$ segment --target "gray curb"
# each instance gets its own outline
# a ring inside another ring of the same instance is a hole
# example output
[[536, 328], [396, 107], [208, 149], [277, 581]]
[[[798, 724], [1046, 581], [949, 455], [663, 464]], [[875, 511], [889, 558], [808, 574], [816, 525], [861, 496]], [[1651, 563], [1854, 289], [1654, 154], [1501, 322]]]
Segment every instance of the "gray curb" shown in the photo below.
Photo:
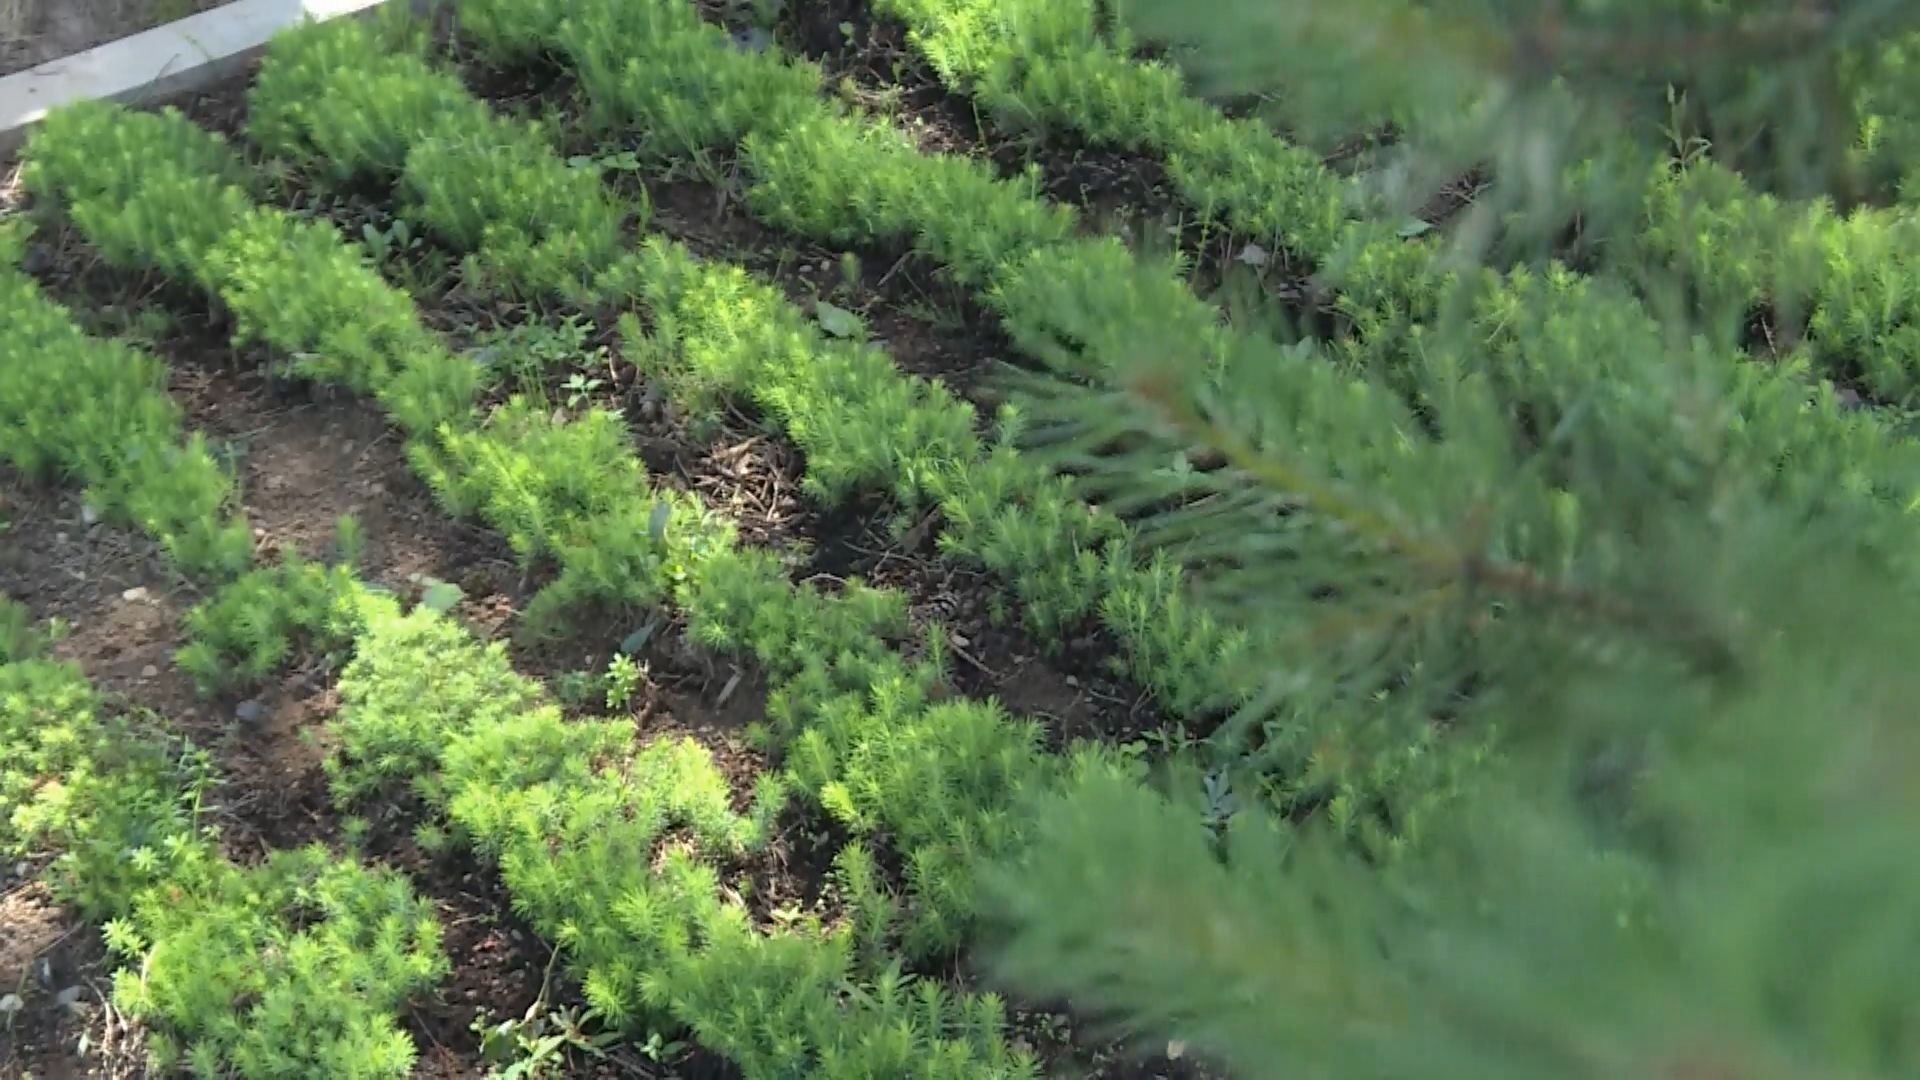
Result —
[[274, 33], [309, 19], [325, 20], [375, 9], [388, 0], [235, 0], [217, 8], [0, 78], [0, 155], [17, 150], [31, 128], [53, 108], [81, 100], [104, 99], [129, 104], [151, 103], [196, 90], [235, 72], [257, 56]]

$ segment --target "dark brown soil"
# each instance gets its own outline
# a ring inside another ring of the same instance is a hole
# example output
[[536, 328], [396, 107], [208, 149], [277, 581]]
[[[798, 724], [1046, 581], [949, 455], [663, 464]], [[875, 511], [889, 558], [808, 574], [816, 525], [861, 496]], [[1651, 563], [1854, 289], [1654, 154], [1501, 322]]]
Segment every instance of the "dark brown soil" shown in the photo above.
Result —
[[[81, 923], [47, 893], [45, 886], [29, 880], [0, 887], [0, 925], [8, 932], [0, 938], [0, 998], [15, 994], [23, 1005], [18, 1013], [0, 1019], [0, 1078], [33, 1076], [36, 1080], [76, 1080], [80, 1077], [117, 1078], [146, 1076], [143, 1032], [123, 1020], [107, 1003], [112, 969], [97, 931]], [[77, 1049], [83, 1038], [88, 1044], [84, 1054]]]

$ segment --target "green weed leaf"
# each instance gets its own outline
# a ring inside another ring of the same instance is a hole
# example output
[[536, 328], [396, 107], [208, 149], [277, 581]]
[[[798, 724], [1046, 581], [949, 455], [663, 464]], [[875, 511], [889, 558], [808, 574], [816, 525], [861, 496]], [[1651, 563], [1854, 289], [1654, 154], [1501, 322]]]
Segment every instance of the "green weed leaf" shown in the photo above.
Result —
[[825, 301], [817, 301], [815, 306], [816, 316], [822, 329], [828, 334], [836, 338], [847, 339], [857, 339], [864, 337], [865, 327], [858, 315]]
[[463, 590], [455, 584], [433, 579], [428, 585], [421, 598], [421, 606], [433, 611], [444, 614], [456, 606], [463, 597]]

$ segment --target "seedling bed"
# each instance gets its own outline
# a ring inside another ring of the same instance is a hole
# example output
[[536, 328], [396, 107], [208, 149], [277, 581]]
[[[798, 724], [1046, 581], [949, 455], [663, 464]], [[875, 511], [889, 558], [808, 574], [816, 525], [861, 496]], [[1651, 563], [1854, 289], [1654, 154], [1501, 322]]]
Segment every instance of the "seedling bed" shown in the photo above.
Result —
[[[408, 462], [401, 435], [364, 397], [269, 373], [270, 350], [233, 345], [233, 314], [162, 274], [114, 269], [61, 213], [23, 199], [8, 163], [10, 210], [36, 220], [21, 266], [95, 335], [128, 337], [164, 360], [188, 430], [204, 432], [231, 466], [259, 565], [288, 552], [324, 559], [342, 514], [358, 519], [367, 541], [356, 575], [410, 601], [450, 583], [461, 597], [450, 613], [482, 639], [509, 641], [515, 668], [552, 686], [605, 666], [632, 622], [584, 613], [557, 642], [516, 637], [520, 613], [551, 571], [523, 571], [493, 530], [448, 516]], [[953, 653], [951, 691], [1043, 720], [1050, 745], [1081, 737], [1131, 740], [1166, 723], [1145, 693], [1108, 669], [1112, 643], [1092, 624], [1045, 644], [1014, 623], [989, 618], [994, 579], [935, 551], [937, 516], [927, 512], [902, 533], [883, 499], [861, 499], [828, 511], [803, 494], [803, 462], [773, 423], [737, 404], [697, 424], [622, 361], [608, 308], [505, 299], [459, 282], [456, 253], [428, 235], [387, 262], [392, 280], [413, 284], [421, 322], [458, 347], [474, 348], [511, 327], [585, 326], [578, 384], [555, 375], [543, 389], [573, 413], [597, 405], [620, 411], [647, 470], [667, 488], [692, 492], [738, 525], [743, 543], [789, 555], [792, 580], [832, 592], [853, 577], [903, 592], [915, 631], [939, 624]], [[158, 544], [98, 514], [75, 494], [9, 470], [0, 474], [0, 502], [8, 522], [0, 586], [37, 619], [71, 627], [54, 654], [78, 664], [94, 684], [214, 752], [221, 780], [215, 813], [229, 857], [242, 864], [309, 842], [346, 850], [348, 821], [329, 796], [322, 769], [339, 672], [324, 654], [305, 650], [260, 684], [206, 695], [175, 665], [187, 611], [209, 592], [174, 569]], [[996, 400], [995, 371], [1009, 347], [975, 300], [904, 249], [840, 249], [777, 233], [752, 217], [724, 182], [670, 175], [620, 178], [613, 190], [647, 194], [656, 209], [649, 227], [702, 255], [756, 270], [808, 310], [817, 299], [859, 314], [905, 371], [938, 379], [986, 405]], [[401, 1018], [421, 1054], [416, 1075], [469, 1077], [483, 1071], [474, 1018], [520, 1018], [547, 982], [547, 1004], [579, 1003], [582, 991], [513, 909], [493, 869], [461, 852], [428, 854], [412, 837], [428, 811], [400, 790], [358, 843], [367, 859], [403, 871], [440, 914], [451, 976]], [[742, 809], [767, 758], [747, 748], [741, 729], [764, 716], [766, 683], [750, 665], [726, 664], [692, 643], [676, 621], [635, 648], [650, 673], [626, 707], [650, 738], [686, 734], [713, 755]], [[37, 991], [0, 1050], [0, 1063], [39, 1075], [92, 1070], [137, 1076], [142, 1050], [106, 1009], [60, 1005]], [[269, 201], [338, 226], [349, 239], [392, 228], [397, 213], [374, 192], [317, 189], [299, 172], [277, 171], [244, 141], [251, 72], [173, 103], [204, 129], [228, 135], [272, 181]], [[828, 863], [846, 833], [812, 812], [790, 811], [749, 870], [756, 919], [769, 926], [788, 909], [836, 910]], [[1127, 1064], [1118, 1047], [1083, 1042], [1058, 1017], [1040, 1011], [1016, 1016], [1016, 1037], [1056, 1066], [1099, 1076], [1189, 1076], [1186, 1063]], [[567, 1075], [731, 1075], [728, 1064], [694, 1041], [654, 1061], [625, 1045], [601, 1063], [578, 1057]], [[566, 83], [475, 67], [467, 73], [495, 108], [570, 102]], [[56, 956], [64, 980], [104, 987], [111, 965], [92, 930], [68, 921]], [[948, 963], [924, 974], [973, 981]], [[586, 356], [612, 349], [605, 378]]]

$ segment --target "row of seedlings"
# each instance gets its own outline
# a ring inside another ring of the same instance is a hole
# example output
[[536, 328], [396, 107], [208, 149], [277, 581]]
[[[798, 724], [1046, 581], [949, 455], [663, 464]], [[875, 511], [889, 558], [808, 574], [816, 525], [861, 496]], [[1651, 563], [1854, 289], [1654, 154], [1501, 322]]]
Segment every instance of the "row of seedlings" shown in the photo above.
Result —
[[[973, 98], [1004, 126], [1071, 131], [1092, 143], [1159, 156], [1186, 202], [1203, 217], [1318, 266], [1353, 331], [1345, 350], [1358, 359], [1391, 367], [1421, 362], [1423, 340], [1417, 330], [1455, 304], [1500, 369], [1584, 390], [1614, 382], [1632, 358], [1672, 348], [1640, 301], [1617, 283], [1590, 280], [1561, 268], [1461, 274], [1448, 268], [1434, 235], [1408, 240], [1397, 221], [1375, 214], [1314, 154], [1287, 143], [1255, 118], [1231, 118], [1187, 93], [1177, 68], [1132, 59], [1124, 33], [1108, 34], [1092, 0], [964, 0], [876, 0], [875, 10], [908, 26], [910, 40], [950, 88]], [[1863, 210], [1841, 217], [1825, 201], [1788, 205], [1750, 190], [1736, 174], [1705, 160], [1685, 168], [1657, 165], [1644, 198], [1641, 241], [1653, 263], [1681, 268], [1689, 285], [1710, 301], [1737, 301], [1740, 314], [1765, 307], [1804, 314], [1809, 334], [1795, 355], [1827, 379], [1862, 382], [1882, 401], [1904, 402], [1920, 387], [1920, 296], [1909, 285], [1915, 223], [1907, 210]], [[1798, 409], [1804, 390], [1765, 371], [1728, 375], [1731, 400], [1759, 415], [1800, 412], [1799, 422], [1856, 447], [1864, 441], [1826, 390]]]
[[[573, 64], [600, 124], [635, 133], [668, 153], [694, 153], [740, 140], [754, 208], [775, 223], [841, 243], [909, 239], [963, 282], [981, 284], [1000, 306], [1012, 337], [1029, 352], [1075, 369], [1089, 357], [1194, 352], [1188, 343], [1213, 316], [1155, 268], [1144, 268], [1112, 242], [1060, 241], [1072, 226], [1038, 199], [1014, 197], [1018, 185], [992, 185], [984, 169], [925, 164], [905, 140], [879, 126], [853, 124], [796, 96], [811, 70], [765, 54], [740, 54], [718, 30], [704, 30], [670, 0], [629, 7], [498, 5], [492, 0], [469, 0], [461, 6], [463, 25], [504, 59], [556, 52]], [[1604, 411], [1613, 427], [1655, 437], [1671, 429], [1671, 407], [1659, 397], [1626, 393], [1625, 387], [1675, 379], [1672, 344], [1638, 306], [1585, 301], [1614, 295], [1608, 285], [1556, 270], [1482, 295], [1471, 348], [1410, 330], [1422, 366], [1439, 382], [1495, 379], [1510, 408], [1527, 408], [1543, 424]], [[1910, 496], [1914, 448], [1890, 437], [1869, 417], [1848, 414], [1836, 396], [1823, 392], [1809, 402], [1803, 386], [1748, 365], [1729, 365], [1697, 346], [1679, 355], [1697, 362], [1677, 380], [1697, 379], [1693, 398], [1722, 402], [1731, 416], [1704, 417], [1727, 446], [1676, 446], [1675, 455], [1704, 459], [1732, 456], [1783, 467], [1779, 480], [1805, 491], [1863, 491], [1903, 506]], [[610, 39], [647, 52], [655, 61], [642, 69], [633, 56], [607, 54]], [[667, 123], [684, 112], [702, 117], [700, 127]]]
[[[913, 957], [957, 949], [976, 918], [975, 863], [1007, 850], [1022, 832], [1017, 800], [1056, 772], [1030, 723], [1012, 719], [994, 705], [944, 699], [941, 653], [910, 664], [890, 644], [907, 631], [902, 597], [856, 586], [831, 596], [791, 585], [776, 557], [734, 545], [730, 530], [691, 499], [649, 486], [617, 417], [600, 410], [575, 418], [514, 397], [483, 418], [471, 405], [485, 378], [466, 358], [465, 404], [454, 408], [455, 368], [411, 317], [410, 308], [333, 230], [223, 196], [215, 179], [192, 195], [202, 203], [243, 207], [228, 227], [235, 233], [274, 226], [306, 240], [302, 248], [255, 251], [256, 280], [283, 282], [282, 302], [337, 291], [395, 319], [375, 334], [359, 312], [304, 323], [315, 335], [350, 334], [341, 345], [362, 346], [351, 369], [333, 362], [324, 339], [268, 338], [313, 376], [345, 382], [355, 370], [410, 434], [409, 456], [451, 505], [472, 511], [513, 538], [529, 560], [554, 563], [559, 571], [528, 611], [536, 623], [590, 605], [629, 610], [670, 603], [686, 617], [701, 645], [755, 657], [776, 685], [767, 735], [786, 752], [788, 783], [769, 776], [756, 800], [767, 820], [789, 786], [810, 793], [861, 836], [884, 834], [905, 865], [908, 894], [897, 899], [897, 921], [863, 918], [870, 952], [892, 936]], [[685, 944], [686, 983], [668, 983], [661, 967], [640, 964], [650, 860], [614, 860], [596, 893], [568, 850], [579, 843], [595, 861], [612, 822], [641, 813], [630, 800], [606, 810], [614, 817], [574, 834], [562, 810], [608, 807], [568, 786], [542, 795], [541, 840], [505, 850], [486, 845], [522, 912], [567, 951], [600, 1012], [623, 1026], [663, 1018], [690, 1029], [753, 1076], [811, 1075], [818, 1067], [879, 1076], [900, 1062], [939, 1062], [940, 1076], [1029, 1075], [1033, 1063], [1007, 1049], [993, 998], [950, 996], [934, 985], [903, 995], [898, 968], [883, 951], [858, 979], [845, 943], [824, 932], [749, 933], [739, 911], [726, 916], [745, 937], [701, 936], [681, 922], [663, 932]], [[231, 152], [176, 114], [133, 114], [93, 105], [54, 116], [36, 140], [29, 182], [75, 209], [88, 200], [50, 160], [138, 148], [147, 162], [189, 143], [202, 153]], [[351, 590], [320, 587], [325, 610], [349, 612], [340, 624], [354, 629], [376, 621]], [[194, 643], [208, 657], [249, 663], [252, 654], [216, 637]], [[624, 769], [607, 773], [631, 799], [664, 797]], [[841, 859], [849, 882], [875, 883], [870, 860], [855, 852]], [[114, 254], [149, 266], [165, 252], [129, 243]], [[301, 257], [339, 281], [292, 276]], [[170, 196], [136, 188], [117, 197], [157, 205]], [[198, 260], [181, 260], [188, 276], [217, 285]], [[725, 963], [713, 983], [694, 977]]]
[[[1165, 563], [1137, 561], [1118, 518], [1089, 510], [1067, 486], [1014, 449], [1011, 416], [1001, 439], [989, 446], [975, 435], [973, 410], [937, 384], [901, 374], [884, 353], [866, 344], [832, 339], [777, 291], [734, 268], [697, 262], [679, 245], [654, 238], [601, 279], [608, 302], [639, 301], [654, 326], [648, 335], [635, 317], [622, 320], [631, 355], [690, 410], [713, 409], [724, 399], [749, 399], [786, 428], [807, 457], [807, 488], [829, 504], [861, 491], [889, 492], [901, 505], [935, 504], [945, 519], [941, 542], [948, 551], [980, 560], [1016, 586], [1037, 629], [1051, 635], [1098, 609], [1131, 648], [1135, 667], [1175, 706], [1194, 712], [1226, 701], [1236, 685], [1220, 673], [1252, 663], [1247, 634], [1226, 629], [1186, 601], [1178, 574]], [[441, 138], [483, 146], [490, 126], [504, 131], [492, 143], [513, 143], [512, 124], [474, 118], [464, 89], [405, 46], [374, 56], [383, 44], [371, 30], [340, 26], [313, 30], [277, 44], [254, 93], [251, 129], [269, 151], [318, 174], [395, 182], [403, 192], [419, 189], [418, 160]], [[1317, 431], [1328, 469], [1381, 456], [1409, 457], [1401, 434], [1412, 427], [1383, 394], [1364, 398], [1323, 363], [1297, 362], [1212, 325], [1207, 310], [1173, 279], [1134, 273], [1155, 299], [1186, 315], [1187, 342], [1168, 335], [1169, 348], [1200, 342], [1215, 361], [1282, 371], [1301, 414], [1294, 429]], [[1398, 841], [1379, 831], [1379, 818], [1345, 812], [1368, 797], [1389, 798], [1402, 836], [1416, 834], [1428, 805], [1439, 801], [1468, 757], [1400, 753], [1380, 756], [1347, 774], [1289, 769], [1297, 798], [1330, 798], [1337, 819], [1384, 846]], [[957, 161], [926, 199], [960, 209], [961, 223], [939, 226], [957, 244], [968, 223], [1025, 200]], [[460, 130], [416, 131], [411, 148], [400, 118], [428, 113], [463, 117]], [[1274, 751], [1306, 765], [1314, 739], [1303, 729]], [[703, 48], [711, 31], [689, 12], [672, 28]], [[812, 91], [796, 78], [783, 96], [812, 102]], [[572, 171], [550, 153], [542, 168], [557, 175]], [[391, 110], [392, 100], [438, 101]], [[383, 81], [359, 78], [368, 69], [383, 72]], [[1125, 259], [1117, 244], [1101, 250]], [[372, 130], [378, 138], [342, 137]], [[814, 206], [834, 198], [822, 189]]]
[[17, 224], [0, 231], [0, 315], [7, 330], [0, 338], [0, 459], [27, 477], [73, 481], [82, 487], [89, 507], [104, 521], [138, 527], [154, 539], [185, 574], [215, 578], [239, 574], [252, 563], [252, 537], [244, 521], [228, 512], [234, 501], [233, 483], [199, 432], [185, 433], [180, 408], [167, 393], [167, 371], [163, 361], [121, 342], [88, 336], [65, 308], [46, 296], [32, 279], [18, 270], [18, 259], [30, 233]]
[[[105, 940], [119, 962], [112, 989], [115, 1007], [149, 1027], [147, 1047], [156, 1069], [251, 1077], [403, 1077], [417, 1050], [396, 1022], [399, 1009], [437, 983], [446, 969], [433, 909], [399, 876], [314, 847], [273, 853], [258, 865], [240, 866], [221, 852], [212, 761], [145, 717], [95, 691], [77, 665], [48, 658], [18, 609], [9, 608], [0, 664], [0, 743], [9, 749], [0, 771], [0, 854], [10, 859], [52, 855], [55, 892], [105, 928]], [[251, 563], [252, 535], [233, 507], [233, 481], [198, 433], [186, 436], [161, 361], [121, 342], [91, 337], [13, 263], [24, 234], [13, 228], [0, 235], [0, 319], [0, 458], [27, 475], [71, 477], [103, 520], [137, 525], [158, 541], [179, 570], [209, 583], [232, 579]]]
[[[1139, 260], [1115, 241], [1077, 239], [1071, 215], [970, 161], [926, 156], [889, 128], [844, 117], [817, 95], [817, 71], [772, 55], [742, 51], [682, 3], [542, 5], [469, 0], [460, 7], [463, 28], [502, 61], [554, 55], [570, 66], [588, 100], [588, 120], [619, 134], [636, 133], [654, 152], [682, 156], [738, 144], [749, 206], [770, 223], [840, 243], [906, 241], [986, 297], [1019, 347], [1056, 370], [1095, 381], [1125, 370], [1127, 358], [1194, 357], [1181, 381], [1217, 416], [1302, 460], [1309, 475], [1395, 494], [1399, 504], [1432, 508], [1421, 524], [1445, 534], [1476, 504], [1539, 484], [1464, 442], [1435, 437], [1392, 397], [1317, 361], [1309, 348], [1284, 349], [1257, 335], [1231, 332], [1165, 268]], [[1140, 563], [1123, 536], [1094, 559], [1086, 547], [1022, 535], [1017, 546], [948, 543], [1019, 582], [1042, 627], [1097, 610], [1125, 646], [1133, 673], [1177, 712], [1236, 707], [1273, 685], [1247, 635], [1215, 632], [1206, 614], [1187, 603], [1181, 576], [1165, 563]], [[1898, 482], [1901, 451], [1868, 424], [1830, 410], [1828, 437], [1817, 439], [1798, 391], [1741, 375], [1755, 390], [1748, 420], [1726, 432], [1736, 445], [1689, 445], [1661, 475], [1675, 485], [1701, 484], [1722, 455], [1796, 462], [1779, 481], [1840, 498]], [[1557, 351], [1524, 381], [1551, 403], [1617, 401], [1655, 446], [1664, 441], [1672, 416], [1648, 410], [1599, 364], [1578, 382], [1546, 378], [1549, 369], [1585, 365], [1584, 327], [1567, 328], [1551, 317]], [[1342, 756], [1312, 753], [1333, 720], [1312, 716], [1250, 734], [1234, 726], [1222, 743], [1231, 753], [1244, 749], [1243, 734], [1263, 739], [1291, 798], [1340, 800], [1348, 777], [1314, 773]], [[1503, 402], [1466, 356], [1457, 352], [1428, 361], [1455, 380], [1448, 402], [1466, 430]], [[1351, 775], [1368, 786], [1398, 785], [1409, 762], [1449, 778], [1444, 755], [1405, 752], [1360, 755]], [[1568, 536], [1525, 539], [1548, 565], [1564, 561]], [[1213, 391], [1236, 381], [1261, 391], [1233, 400]], [[1663, 354], [1648, 350], [1621, 356], [1621, 363], [1652, 363]], [[1420, 803], [1427, 785], [1409, 783], [1400, 799]]]
[[[730, 528], [689, 501], [635, 484], [626, 497], [667, 507], [649, 574], [636, 567], [636, 584], [684, 618], [693, 637], [706, 647], [753, 656], [776, 681], [766, 737], [786, 748], [786, 771], [762, 775], [748, 814], [731, 811], [732, 794], [707, 752], [687, 739], [634, 740], [630, 721], [567, 722], [534, 683], [512, 673], [498, 645], [483, 649], [464, 631], [427, 609], [372, 618], [342, 679], [334, 789], [346, 801], [410, 780], [458, 838], [495, 863], [517, 908], [564, 951], [600, 1018], [634, 1032], [685, 1030], [752, 1078], [831, 1076], [1009, 1077], [1038, 1075], [1034, 1061], [1008, 1048], [1004, 1005], [993, 995], [958, 994], [903, 973], [902, 956], [949, 953], [972, 921], [971, 862], [1004, 853], [1018, 835], [1012, 797], [1050, 775], [1033, 729], [986, 704], [935, 701], [938, 665], [907, 663], [888, 643], [906, 627], [899, 596], [857, 588], [836, 596], [792, 587], [777, 559], [735, 545]], [[740, 897], [739, 860], [765, 842], [790, 785], [814, 792], [856, 835], [835, 857], [834, 874], [847, 900], [846, 918], [830, 925], [811, 918], [764, 931]], [[867, 843], [882, 833], [906, 863], [907, 896], [892, 894]], [[530, 456], [529, 468], [569, 464]]]
[[[760, 403], [789, 424], [808, 453], [807, 487], [831, 501], [860, 489], [890, 489], [906, 502], [942, 495], [951, 513], [1047, 533], [1089, 516], [1050, 483], [1052, 521], [1022, 522], [998, 494], [1029, 470], [1008, 447], [990, 473], [968, 408], [935, 383], [902, 377], [883, 352], [862, 346], [834, 347], [774, 289], [752, 282], [736, 267], [702, 265], [680, 245], [654, 239], [601, 274], [596, 293], [604, 299], [646, 299], [657, 320], [680, 328], [674, 339], [648, 349], [679, 401], [695, 409], [755, 386]], [[512, 167], [484, 164], [473, 170], [500, 180], [469, 189], [469, 204], [480, 214], [528, 205], [530, 192], [559, 190], [583, 174], [541, 146], [536, 130], [489, 114], [455, 78], [428, 65], [405, 35], [361, 24], [337, 23], [282, 37], [269, 53], [251, 100], [249, 131], [270, 150], [316, 176], [390, 183], [442, 241], [484, 266], [487, 256], [421, 204], [421, 193], [436, 189], [444, 142], [469, 148], [468, 162], [511, 154]], [[907, 853], [913, 918], [903, 938], [909, 957], [948, 953], [962, 944], [974, 916], [967, 869], [978, 857], [1005, 849], [1009, 833], [997, 821], [1022, 783], [991, 779], [998, 769], [1017, 779], [1046, 773], [1029, 761], [1038, 738], [1025, 723], [1010, 740], [994, 733], [1007, 724], [971, 707], [929, 713], [911, 702], [876, 704], [868, 734], [806, 735], [806, 754], [792, 755], [791, 777], [844, 824], [861, 834], [884, 828]], [[566, 455], [535, 435], [550, 410], [516, 397], [494, 414], [489, 426], [525, 440], [518, 460], [502, 465], [497, 431], [447, 437], [442, 460], [428, 463], [427, 477], [452, 505], [490, 520], [523, 554], [563, 550], [569, 531], [598, 516], [614, 532], [647, 532], [669, 537], [659, 500], [617, 509], [618, 493], [640, 468], [622, 449], [611, 414], [593, 413], [592, 450], [578, 455], [576, 468], [540, 462]], [[909, 818], [868, 806], [850, 793], [882, 781], [891, 789], [906, 778], [848, 780], [831, 762], [838, 756], [867, 757], [869, 740], [918, 739], [917, 724], [948, 727], [963, 715], [970, 730], [953, 765], [928, 760], [914, 765], [917, 777], [933, 782]], [[887, 633], [855, 649], [806, 641], [795, 629], [819, 621], [762, 613], [717, 636], [696, 619], [695, 630], [712, 647], [750, 651], [776, 679], [800, 676], [798, 656], [879, 654], [882, 639], [905, 628], [895, 593], [862, 593], [885, 598]], [[910, 668], [888, 653], [883, 674], [862, 674], [849, 685], [939, 685], [941, 639], [935, 633], [932, 667]], [[508, 482], [511, 476], [607, 477], [614, 485], [600, 496], [538, 492]], [[565, 198], [597, 207], [585, 219], [615, 223], [620, 216], [595, 180], [565, 193]], [[521, 279], [526, 288], [569, 297], [592, 260], [583, 260], [552, 279]], [[535, 603], [535, 609], [566, 607], [581, 596], [564, 573]], [[773, 597], [774, 566], [755, 563], [763, 594]], [[609, 575], [642, 582], [630, 564]], [[610, 229], [599, 244], [574, 243], [572, 250], [605, 249]], [[705, 602], [696, 594], [679, 606], [696, 612]], [[986, 771], [966, 759], [1005, 760]], [[648, 341], [630, 318], [629, 341]], [[649, 593], [621, 598], [637, 604], [659, 599]]]

